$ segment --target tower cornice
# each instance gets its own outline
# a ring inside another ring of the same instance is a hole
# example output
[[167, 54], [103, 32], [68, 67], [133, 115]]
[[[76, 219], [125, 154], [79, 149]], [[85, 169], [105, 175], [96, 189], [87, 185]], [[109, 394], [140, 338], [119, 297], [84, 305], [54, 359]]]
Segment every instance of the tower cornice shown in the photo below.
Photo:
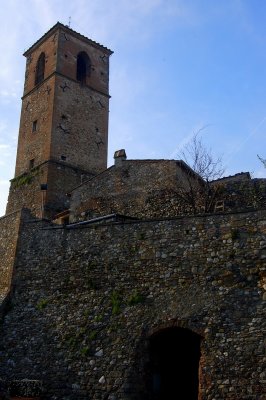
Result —
[[112, 51], [106, 47], [98, 43], [75, 31], [69, 27], [59, 22], [58, 22], [39, 39], [27, 50], [22, 54], [26, 57], [27, 57], [43, 42], [50, 36], [52, 35], [59, 29], [85, 42], [98, 49], [100, 49], [104, 52], [109, 56], [114, 53]]

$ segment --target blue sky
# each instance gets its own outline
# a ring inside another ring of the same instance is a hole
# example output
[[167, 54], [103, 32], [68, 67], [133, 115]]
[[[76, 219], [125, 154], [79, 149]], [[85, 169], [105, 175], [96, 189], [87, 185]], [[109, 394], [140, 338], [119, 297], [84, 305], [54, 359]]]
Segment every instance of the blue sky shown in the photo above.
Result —
[[259, 0], [75, 0], [68, 2], [61, 0], [10, 0], [1, 4], [0, 49], [0, 215], [4, 214], [9, 182], [14, 174], [16, 150], [25, 67], [23, 52], [58, 21], [67, 24], [71, 15], [71, 28], [113, 50], [110, 72], [110, 86], [109, 165], [113, 162], [112, 158], [115, 150], [125, 148], [129, 158], [176, 158], [193, 133], [206, 126], [202, 133], [204, 143], [211, 148], [214, 155], [223, 156], [227, 176], [242, 171], [251, 171], [254, 177], [266, 177], [266, 171], [257, 158], [257, 153], [266, 158], [266, 1]]

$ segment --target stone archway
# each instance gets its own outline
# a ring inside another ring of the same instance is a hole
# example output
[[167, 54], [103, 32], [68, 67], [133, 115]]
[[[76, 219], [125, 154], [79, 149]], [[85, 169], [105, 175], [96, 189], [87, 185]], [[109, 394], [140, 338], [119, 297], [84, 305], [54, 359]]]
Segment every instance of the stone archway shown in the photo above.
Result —
[[197, 400], [199, 397], [199, 374], [200, 346], [201, 336], [185, 328], [172, 327], [163, 329], [151, 335], [149, 341], [149, 376], [148, 385], [149, 399], [154, 400], [172, 400], [180, 398], [188, 400]]

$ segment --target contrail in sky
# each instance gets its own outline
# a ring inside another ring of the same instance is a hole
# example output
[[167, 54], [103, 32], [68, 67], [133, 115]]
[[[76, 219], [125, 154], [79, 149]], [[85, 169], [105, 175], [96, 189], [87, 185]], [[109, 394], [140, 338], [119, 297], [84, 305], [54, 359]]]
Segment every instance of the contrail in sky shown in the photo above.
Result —
[[243, 141], [240, 142], [238, 146], [236, 146], [229, 152], [227, 154], [226, 162], [228, 163], [232, 159], [234, 154], [236, 154], [245, 143], [252, 137], [256, 134], [259, 129], [264, 123], [266, 120], [266, 115], [259, 123], [255, 128], [255, 129], [250, 132]]
[[181, 151], [186, 145], [186, 144], [190, 142], [194, 136], [198, 134], [202, 131], [208, 127], [212, 125], [213, 124], [208, 124], [201, 126], [199, 129], [195, 130], [194, 130], [180, 142], [180, 143], [170, 155], [169, 158], [170, 159], [178, 157], [178, 155]]

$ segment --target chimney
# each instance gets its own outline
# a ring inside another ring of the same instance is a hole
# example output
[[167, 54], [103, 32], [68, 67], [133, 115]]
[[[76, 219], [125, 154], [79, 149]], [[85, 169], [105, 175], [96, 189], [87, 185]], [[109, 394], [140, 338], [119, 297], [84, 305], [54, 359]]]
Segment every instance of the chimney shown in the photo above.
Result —
[[122, 150], [115, 151], [114, 156], [115, 162], [115, 166], [121, 166], [123, 161], [125, 161], [127, 158], [126, 154], [125, 149], [120, 149]]

